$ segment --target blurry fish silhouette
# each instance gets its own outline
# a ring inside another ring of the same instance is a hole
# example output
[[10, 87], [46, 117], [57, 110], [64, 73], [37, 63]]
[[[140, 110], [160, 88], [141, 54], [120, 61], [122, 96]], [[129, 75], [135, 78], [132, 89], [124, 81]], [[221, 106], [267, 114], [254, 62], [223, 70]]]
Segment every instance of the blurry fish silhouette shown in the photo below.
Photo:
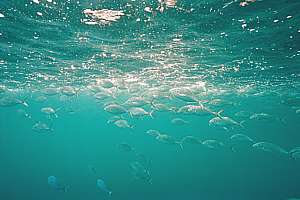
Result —
[[101, 190], [109, 195], [112, 195], [112, 191], [108, 189], [105, 183], [102, 179], [97, 179], [96, 186], [97, 184], [97, 187], [101, 189]]
[[95, 166], [91, 165], [88, 166], [88, 167], [91, 171], [93, 174], [97, 175], [97, 171]]
[[58, 177], [53, 176], [49, 176], [48, 179], [48, 185], [52, 188], [59, 191], [65, 192], [67, 191], [67, 187], [63, 185], [60, 184], [57, 178]]

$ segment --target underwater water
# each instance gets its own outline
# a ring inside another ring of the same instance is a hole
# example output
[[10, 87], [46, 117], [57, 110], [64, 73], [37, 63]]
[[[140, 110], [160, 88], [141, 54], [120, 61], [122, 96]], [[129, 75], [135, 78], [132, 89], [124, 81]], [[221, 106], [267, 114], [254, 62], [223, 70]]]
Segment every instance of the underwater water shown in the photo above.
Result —
[[142, 200], [182, 199], [193, 200], [300, 200], [300, 20], [300, 0], [106, 0], [0, 0], [0, 200], [95, 200], [103, 199]]

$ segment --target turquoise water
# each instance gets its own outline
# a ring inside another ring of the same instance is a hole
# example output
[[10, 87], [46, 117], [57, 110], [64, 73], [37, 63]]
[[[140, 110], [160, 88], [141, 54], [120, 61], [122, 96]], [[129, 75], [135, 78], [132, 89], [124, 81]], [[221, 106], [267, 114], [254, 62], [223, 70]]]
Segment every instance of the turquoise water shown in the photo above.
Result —
[[244, 0], [206, 0], [202, 1], [190, 0], [134, 0], [89, 0], [68, 1], [56, 0], [0, 0], [0, 200], [60, 200], [104, 199], [141, 200], [159, 199], [216, 200], [277, 200], [300, 199], [300, 122], [300, 2], [296, 0]]

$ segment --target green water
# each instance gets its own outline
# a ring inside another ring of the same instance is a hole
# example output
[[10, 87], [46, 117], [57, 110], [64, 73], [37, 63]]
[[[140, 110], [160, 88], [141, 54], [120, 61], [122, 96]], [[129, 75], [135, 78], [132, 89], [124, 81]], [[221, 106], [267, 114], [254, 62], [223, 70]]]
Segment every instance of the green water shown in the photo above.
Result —
[[[284, 200], [300, 198], [300, 136], [300, 69], [300, 2], [296, 0], [265, 0], [249, 1], [211, 0], [168, 0], [162, 1], [140, 0], [81, 0], [77, 1], [47, 0], [0, 0], [0, 200], [60, 200], [106, 199], [139, 200], [165, 199], [210, 200]], [[97, 180], [103, 181], [105, 185], [97, 185]]]

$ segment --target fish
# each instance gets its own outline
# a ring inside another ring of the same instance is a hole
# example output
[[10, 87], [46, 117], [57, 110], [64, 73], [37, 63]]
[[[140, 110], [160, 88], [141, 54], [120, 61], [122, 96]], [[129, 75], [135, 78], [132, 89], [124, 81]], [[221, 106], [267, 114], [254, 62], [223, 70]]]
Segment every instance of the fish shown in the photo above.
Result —
[[152, 184], [152, 178], [150, 172], [150, 170], [140, 162], [138, 161], [134, 161], [130, 163], [130, 168], [135, 178], [146, 182], [147, 183]]
[[65, 86], [61, 88], [61, 93], [66, 96], [72, 97], [73, 96], [78, 95], [79, 90], [71, 86]]
[[60, 90], [58, 88], [54, 87], [49, 87], [45, 88], [41, 90], [42, 94], [49, 96], [53, 96], [59, 94]]
[[296, 147], [292, 149], [292, 151], [291, 149], [289, 153], [292, 159], [299, 160], [300, 160], [300, 147]]
[[117, 145], [119, 149], [123, 151], [124, 152], [134, 152], [135, 150], [130, 144], [126, 143], [122, 142], [124, 143], [121, 143]]
[[106, 89], [101, 86], [97, 84], [93, 84], [86, 87], [92, 92], [95, 93], [95, 94], [99, 92], [103, 92], [104, 90], [108, 91]]
[[221, 114], [224, 111], [222, 110], [218, 111], [220, 112], [215, 112], [213, 111], [201, 104], [197, 105], [186, 105], [180, 108], [179, 108], [177, 112], [182, 114], [186, 114], [203, 115], [213, 115], [220, 118], [222, 117]]
[[6, 92], [7, 89], [6, 86], [2, 85], [0, 85], [0, 93], [2, 93]]
[[121, 116], [115, 115], [117, 116], [114, 116], [108, 119], [107, 122], [108, 124], [113, 123], [118, 120], [120, 120], [124, 118]]
[[172, 124], [177, 125], [184, 125], [189, 123], [189, 122], [184, 120], [180, 118], [173, 118], [171, 121]]
[[56, 118], [58, 118], [58, 116], [56, 112], [60, 110], [60, 108], [56, 109], [55, 109], [51, 107], [43, 107], [42, 109], [41, 107], [41, 112], [48, 115], [49, 119], [50, 118], [53, 116]]
[[116, 120], [114, 123], [117, 127], [122, 128], [128, 128], [133, 129], [134, 128], [132, 124], [131, 126], [128, 121], [123, 119], [118, 119], [120, 120]]
[[296, 160], [300, 160], [300, 151], [296, 151], [291, 154], [291, 158]]
[[179, 145], [182, 150], [183, 148], [182, 141], [178, 141], [173, 138], [172, 136], [165, 134], [160, 134], [156, 136], [155, 139], [160, 142], [162, 143], [169, 144], [174, 144]]
[[39, 133], [49, 133], [53, 132], [53, 128], [45, 123], [44, 123], [40, 121], [36, 122], [32, 127], [32, 130]]
[[107, 89], [115, 87], [114, 83], [111, 81], [107, 79], [104, 79], [99, 82], [99, 83], [102, 87]]
[[183, 144], [185, 143], [194, 144], [202, 144], [202, 141], [196, 137], [194, 136], [185, 136], [181, 139], [181, 143]]
[[138, 107], [130, 107], [128, 111], [131, 117], [140, 117], [147, 116], [147, 115], [151, 117], [152, 119], [153, 117], [153, 111], [148, 112], [143, 109], [144, 108]]
[[242, 142], [246, 141], [247, 142], [254, 143], [254, 140], [248, 136], [243, 134], [235, 134], [231, 136], [230, 139], [232, 142]]
[[21, 100], [17, 98], [13, 97], [10, 97], [6, 96], [8, 97], [4, 97], [0, 99], [0, 107], [9, 107], [18, 105], [22, 105], [26, 107], [29, 107], [28, 103], [23, 100]]
[[112, 195], [112, 191], [108, 189], [108, 188], [105, 183], [102, 179], [97, 179], [96, 184], [98, 188], [110, 196]]
[[236, 112], [234, 115], [239, 118], [245, 119], [249, 118], [252, 114], [251, 112], [247, 111], [238, 111], [240, 112]]
[[206, 140], [202, 142], [202, 146], [203, 145], [211, 149], [219, 149], [223, 147], [225, 145], [221, 142], [216, 140], [209, 139], [211, 140]]
[[300, 107], [300, 97], [291, 97], [287, 98], [281, 101], [282, 103], [288, 106], [296, 107]]
[[94, 175], [97, 175], [97, 171], [95, 166], [93, 165], [88, 165], [89, 171], [90, 169], [92, 173], [93, 172]]
[[43, 95], [39, 96], [37, 96], [34, 100], [37, 102], [45, 102], [47, 99], [47, 97]]
[[229, 140], [229, 145], [231, 149], [233, 152], [237, 152], [237, 149], [252, 147], [252, 145], [256, 142], [253, 139], [246, 135], [242, 134], [235, 134], [233, 135], [229, 138], [230, 142]]
[[200, 101], [195, 98], [195, 97], [181, 93], [178, 93], [174, 95], [174, 97], [181, 100], [185, 102], [193, 103], [197, 103]]
[[281, 147], [275, 144], [268, 142], [258, 142], [254, 144], [251, 146], [255, 149], [261, 150], [266, 152], [277, 153], [284, 154], [288, 155], [290, 153]]
[[136, 153], [136, 160], [141, 164], [147, 169], [149, 169], [151, 167], [152, 163], [151, 159], [150, 159], [145, 155], [141, 153]]
[[238, 104], [227, 100], [219, 99], [214, 99], [210, 101], [209, 100], [208, 104], [213, 106], [216, 107], [222, 107], [231, 106], [229, 107], [233, 106], [235, 106]]
[[161, 134], [160, 133], [158, 130], [149, 129], [151, 130], [147, 130], [146, 133], [152, 136], [156, 136], [155, 137]]
[[111, 93], [103, 91], [99, 92], [98, 92], [94, 95], [95, 99], [96, 99], [100, 101], [105, 100], [111, 98], [115, 98]]
[[31, 119], [32, 118], [30, 114], [28, 114], [25, 110], [21, 109], [18, 109], [17, 112], [20, 116], [26, 118]]
[[156, 110], [154, 111], [163, 112], [176, 112], [177, 108], [175, 107], [169, 106], [165, 104], [161, 103], [153, 103], [152, 101], [151, 105], [152, 109]]
[[138, 97], [132, 97], [128, 99], [127, 100], [127, 101], [122, 104], [122, 105], [130, 107], [140, 107], [144, 106], [148, 104], [151, 104], [151, 101], [149, 101], [143, 97], [142, 97], [136, 96]]
[[67, 187], [63, 185], [60, 184], [57, 178], [58, 177], [53, 176], [49, 176], [47, 179], [48, 185], [54, 189], [60, 191], [65, 192], [67, 191]]
[[250, 120], [265, 121], [269, 121], [273, 119], [273, 116], [269, 114], [265, 113], [256, 113], [252, 114], [249, 118]]
[[243, 124], [244, 122], [245, 121], [239, 122], [238, 122], [234, 120], [229, 117], [223, 116], [225, 117], [215, 117], [210, 120], [209, 121], [209, 126], [212, 127], [217, 128], [221, 128], [227, 131], [230, 129], [231, 129], [237, 126], [240, 127], [244, 128]]
[[122, 114], [127, 113], [127, 110], [122, 106], [118, 104], [112, 103], [114, 104], [110, 104], [104, 107], [104, 109], [105, 111], [110, 113], [113, 114]]

